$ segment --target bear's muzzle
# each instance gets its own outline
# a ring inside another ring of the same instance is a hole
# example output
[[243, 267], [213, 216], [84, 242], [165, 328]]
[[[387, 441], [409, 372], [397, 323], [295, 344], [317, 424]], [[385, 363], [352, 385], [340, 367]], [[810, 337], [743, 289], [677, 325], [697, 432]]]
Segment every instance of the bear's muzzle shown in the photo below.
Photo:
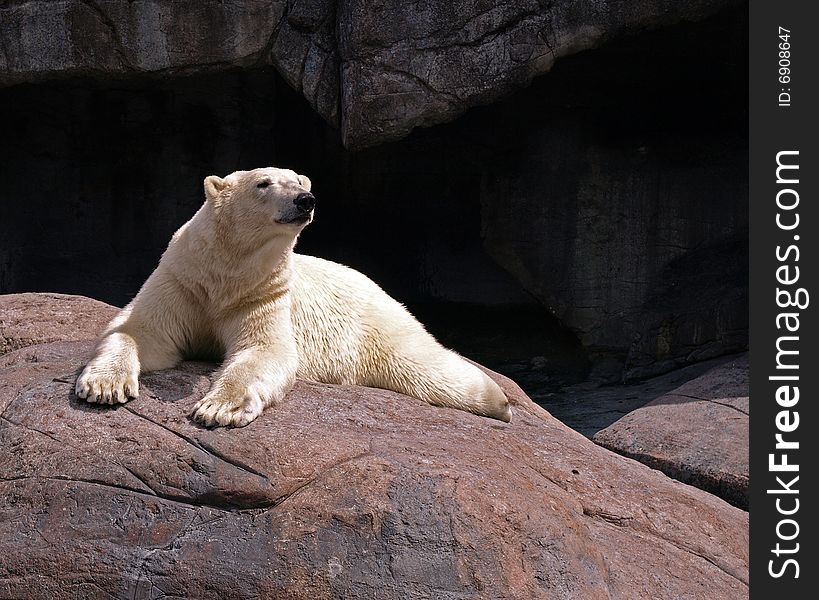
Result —
[[302, 192], [297, 195], [293, 202], [300, 213], [309, 213], [314, 209], [316, 200], [312, 193], [308, 192]]

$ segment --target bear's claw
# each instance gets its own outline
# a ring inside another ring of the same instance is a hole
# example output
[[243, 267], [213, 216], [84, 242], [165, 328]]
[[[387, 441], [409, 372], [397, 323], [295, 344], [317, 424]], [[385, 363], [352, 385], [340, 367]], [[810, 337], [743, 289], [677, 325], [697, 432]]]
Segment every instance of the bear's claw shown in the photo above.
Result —
[[247, 425], [258, 417], [263, 409], [262, 403], [258, 398], [248, 397], [237, 400], [228, 400], [214, 396], [204, 396], [194, 407], [191, 413], [191, 418], [207, 427], [218, 426], [225, 426], [242, 427]]
[[139, 394], [139, 389], [137, 376], [124, 370], [114, 371], [110, 370], [100, 371], [89, 365], [83, 372], [76, 382], [75, 391], [78, 398], [83, 399], [90, 403], [109, 404], [118, 404], [125, 403], [132, 398], [136, 398]]

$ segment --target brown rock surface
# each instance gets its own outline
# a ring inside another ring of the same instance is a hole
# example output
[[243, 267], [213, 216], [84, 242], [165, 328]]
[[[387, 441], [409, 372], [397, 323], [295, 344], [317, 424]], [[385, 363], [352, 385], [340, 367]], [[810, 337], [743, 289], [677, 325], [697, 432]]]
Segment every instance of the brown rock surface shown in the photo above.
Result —
[[99, 301], [80, 296], [51, 293], [24, 293], [18, 294], [0, 295], [0, 355], [22, 348], [36, 344], [58, 341], [83, 340], [95, 339], [106, 325], [117, 313], [119, 309]]
[[625, 416], [593, 437], [595, 442], [613, 451], [638, 460], [675, 478], [713, 493], [742, 508], [748, 508], [749, 458], [749, 428], [748, 355], [744, 354], [714, 368]]
[[510, 425], [457, 411], [435, 408], [399, 394], [367, 388], [299, 383], [283, 402], [246, 428], [204, 430], [185, 416], [207, 389], [213, 366], [194, 362], [142, 377], [141, 398], [112, 410], [80, 403], [72, 394], [74, 377], [93, 347], [90, 341], [33, 346], [7, 354], [0, 375], [0, 491], [0, 597], [260, 598], [704, 598], [746, 598], [748, 593], [748, 515], [717, 498], [592, 444], [533, 404], [512, 381], [496, 375], [516, 408]]
[[401, 138], [418, 126], [427, 126], [451, 120], [473, 106], [485, 104], [527, 85], [535, 76], [547, 72], [557, 58], [599, 46], [616, 37], [654, 27], [703, 19], [736, 0], [692, 0], [684, 3], [644, 0], [627, 4], [601, 0], [581, 4], [557, 0], [463, 0], [417, 3], [386, 0], [376, 3], [353, 0], [252, 0], [240, 3], [206, 0], [167, 2], [109, 0], [13, 1], [0, 6], [0, 85], [82, 75], [119, 77], [143, 74], [170, 75], [272, 63], [326, 120], [342, 127], [342, 139], [347, 147], [359, 148]]

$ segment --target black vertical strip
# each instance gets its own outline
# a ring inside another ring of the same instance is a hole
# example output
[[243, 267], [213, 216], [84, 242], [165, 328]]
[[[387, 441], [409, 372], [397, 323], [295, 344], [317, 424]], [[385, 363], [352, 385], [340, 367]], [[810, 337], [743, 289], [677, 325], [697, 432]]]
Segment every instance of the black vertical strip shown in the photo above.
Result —
[[819, 58], [819, 25], [815, 3], [795, 0], [750, 3], [750, 126], [751, 396], [752, 400], [750, 464], [751, 592], [752, 600], [815, 598], [819, 587], [819, 536], [816, 528], [819, 440], [819, 371], [817, 315], [819, 296], [817, 277], [819, 222], [819, 156], [817, 139]]

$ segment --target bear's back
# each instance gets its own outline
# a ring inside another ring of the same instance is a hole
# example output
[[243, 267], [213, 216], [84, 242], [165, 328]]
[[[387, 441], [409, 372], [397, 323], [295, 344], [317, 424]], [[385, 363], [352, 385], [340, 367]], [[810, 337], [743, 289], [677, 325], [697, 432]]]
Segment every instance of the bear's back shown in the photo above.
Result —
[[421, 327], [408, 312], [369, 278], [354, 269], [324, 259], [293, 253], [292, 296], [292, 320], [300, 358], [299, 378], [309, 380], [345, 384], [366, 380], [371, 366], [389, 352], [390, 334], [395, 327], [410, 328]]

